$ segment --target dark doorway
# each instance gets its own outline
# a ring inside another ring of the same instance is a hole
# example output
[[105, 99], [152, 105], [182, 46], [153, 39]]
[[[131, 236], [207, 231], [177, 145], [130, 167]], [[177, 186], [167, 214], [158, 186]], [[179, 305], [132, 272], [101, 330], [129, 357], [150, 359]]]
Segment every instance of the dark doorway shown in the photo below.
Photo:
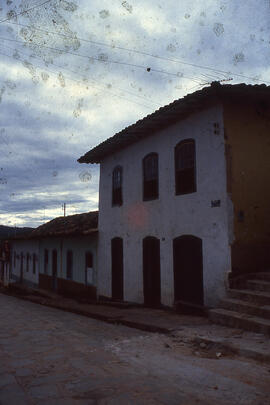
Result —
[[20, 258], [20, 283], [23, 283], [23, 254], [21, 251]]
[[94, 282], [93, 277], [93, 256], [91, 252], [86, 252], [85, 255], [85, 284], [88, 285], [93, 285]]
[[56, 290], [57, 288], [57, 250], [54, 249], [52, 252], [52, 286], [53, 290]]
[[144, 291], [144, 305], [155, 307], [160, 305], [161, 297], [160, 274], [160, 242], [158, 238], [152, 237], [147, 237], [143, 239], [143, 269]]
[[117, 300], [123, 300], [123, 242], [122, 238], [116, 237], [111, 240], [111, 254], [112, 276], [112, 299]]
[[183, 235], [173, 240], [174, 275], [174, 292], [175, 302], [180, 301], [187, 303], [198, 305], [203, 305], [203, 268], [202, 245], [202, 241], [200, 238], [190, 235]]
[[69, 280], [73, 280], [73, 252], [72, 250], [68, 250], [66, 256], [66, 278]]

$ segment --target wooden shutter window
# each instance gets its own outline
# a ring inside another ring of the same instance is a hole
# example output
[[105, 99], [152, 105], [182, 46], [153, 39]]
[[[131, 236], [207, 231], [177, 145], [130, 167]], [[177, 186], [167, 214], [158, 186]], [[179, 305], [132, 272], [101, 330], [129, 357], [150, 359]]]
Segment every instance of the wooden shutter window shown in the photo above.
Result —
[[195, 153], [195, 144], [194, 140], [190, 139], [180, 142], [175, 148], [175, 191], [176, 195], [196, 192], [196, 176]]
[[145, 201], [150, 200], [157, 199], [159, 195], [158, 174], [158, 154], [156, 153], [151, 153], [144, 157], [143, 162], [143, 200]]
[[121, 206], [123, 202], [122, 195], [122, 171], [123, 173], [122, 167], [118, 166], [113, 170], [112, 179], [112, 205], [114, 206], [116, 205]]

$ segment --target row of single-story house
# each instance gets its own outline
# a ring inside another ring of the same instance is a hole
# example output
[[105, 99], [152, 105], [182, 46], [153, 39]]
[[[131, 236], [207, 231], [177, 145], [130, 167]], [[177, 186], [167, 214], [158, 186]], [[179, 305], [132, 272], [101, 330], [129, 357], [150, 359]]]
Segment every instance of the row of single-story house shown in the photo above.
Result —
[[62, 294], [71, 295], [78, 295], [92, 299], [96, 299], [97, 273], [97, 241], [98, 211], [56, 218], [40, 226], [33, 231], [24, 235], [20, 235], [10, 240], [11, 248], [11, 252], [10, 271], [12, 280], [25, 284], [32, 287], [38, 287], [42, 289], [50, 289]]

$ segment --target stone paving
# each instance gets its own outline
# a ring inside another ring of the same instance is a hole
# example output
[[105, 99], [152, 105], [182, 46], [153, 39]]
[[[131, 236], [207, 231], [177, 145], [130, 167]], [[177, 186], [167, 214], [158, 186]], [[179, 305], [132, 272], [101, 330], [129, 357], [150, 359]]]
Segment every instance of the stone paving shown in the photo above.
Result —
[[193, 405], [229, 404], [262, 405], [269, 405], [270, 368], [255, 362], [234, 358], [224, 354], [220, 357], [206, 351], [203, 346], [198, 348], [193, 347], [176, 333], [169, 336], [144, 332], [119, 325], [114, 325], [25, 301], [6, 295], [0, 294], [0, 314], [1, 318], [0, 339], [0, 405], [22, 405], [26, 404], [49, 405], [90, 404], [105, 405], [152, 404]]

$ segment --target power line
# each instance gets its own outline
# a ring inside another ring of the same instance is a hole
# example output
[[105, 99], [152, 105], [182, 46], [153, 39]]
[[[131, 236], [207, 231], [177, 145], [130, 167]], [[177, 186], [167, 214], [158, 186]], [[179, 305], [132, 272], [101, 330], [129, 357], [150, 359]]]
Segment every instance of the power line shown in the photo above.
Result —
[[[24, 14], [29, 12], [38, 7], [40, 7], [52, 1], [53, 0], [46, 0], [45, 2], [38, 4], [34, 6], [19, 13], [12, 14], [12, 17], [17, 17]], [[0, 20], [0, 23], [6, 22], [10, 20], [11, 17], [7, 17], [6, 19], [2, 20]]]
[[[91, 56], [91, 57], [77, 53], [68, 51], [64, 49], [61, 49], [31, 42], [30, 45], [44, 48], [56, 51], [57, 52], [63, 54], [69, 54], [83, 58], [97, 60], [95, 61], [102, 62], [106, 62], [116, 64], [133, 67], [142, 69], [149, 72], [151, 71], [154, 72], [173, 76], [188, 79], [193, 81], [196, 83], [200, 83], [200, 79], [195, 79], [182, 74], [169, 72], [149, 67], [149, 66], [133, 64], [132, 63], [116, 61], [110, 60], [111, 59], [102, 60], [99, 58]], [[25, 42], [19, 40], [6, 38], [4, 37], [0, 37], [1, 40], [13, 42], [20, 43], [25, 45]]]
[[[108, 93], [114, 96], [125, 100], [137, 105], [142, 106], [145, 108], [152, 110], [154, 108], [147, 105], [143, 104], [129, 99], [125, 97], [104, 89], [103, 88], [101, 89], [98, 87], [91, 84], [92, 87], [103, 91]], [[75, 82], [81, 85], [85, 86], [86, 84], [79, 80], [66, 76], [65, 76], [67, 79]], [[38, 69], [47, 71], [54, 74], [55, 75], [57, 75], [57, 73], [47, 68], [37, 66]], [[2, 52], [0, 52], [1, 55], [5, 56], [14, 60], [14, 57], [10, 55], [8, 55]], [[19, 53], [21, 52], [19, 51], [18, 51]]]
[[[122, 97], [117, 94], [107, 90], [106, 84], [103, 83], [93, 78], [89, 78], [85, 75], [81, 75], [74, 71], [60, 65], [58, 65], [53, 62], [52, 65], [64, 71], [74, 74], [87, 80], [87, 81], [91, 81], [95, 83], [99, 83], [104, 86], [106, 87], [101, 89], [109, 94], [111, 94], [116, 96], [118, 97]], [[135, 97], [139, 98], [151, 103], [154, 108], [155, 105], [155, 107], [163, 105], [160, 103], [155, 103], [145, 97], [126, 90], [114, 85], [113, 87], [123, 92], [129, 93]], [[40, 59], [43, 60], [41, 56], [35, 55], [29, 55], [25, 53], [20, 50], [19, 51], [15, 48], [10, 47], [6, 45], [3, 47], [6, 48], [17, 51], [18, 53], [26, 56], [30, 58]], [[38, 67], [38, 68], [57, 74], [55, 71], [52, 71], [47, 68], [43, 67]], [[85, 86], [87, 83], [83, 82], [85, 81], [80, 81], [81, 84]], [[142, 104], [142, 106], [147, 106], [145, 107], [149, 108], [151, 107]], [[72, 78], [70, 78], [66, 77], [70, 80], [75, 80]], [[131, 102], [135, 102], [128, 99], [125, 99]], [[3, 54], [6, 56], [10, 57], [9, 55]], [[101, 88], [97, 87], [95, 87], [99, 89]], [[2, 47], [3, 45], [0, 44]]]
[[8, 21], [8, 23], [34, 29], [37, 31], [43, 32], [48, 34], [48, 33], [66, 38], [74, 39], [75, 38], [80, 41], [89, 43], [100, 46], [107, 47], [113, 49], [124, 50], [122, 51], [130, 52], [163, 60], [195, 67], [204, 69], [208, 69], [218, 73], [218, 74], [222, 73], [222, 75], [227, 74], [226, 72], [223, 72], [212, 68], [199, 65], [190, 63], [180, 60], [169, 58], [163, 56], [151, 54], [152, 53], [136, 50], [137, 49], [128, 48], [102, 42], [96, 41], [91, 40], [80, 37], [77, 36], [73, 37], [70, 35], [60, 33], [48, 30], [46, 30], [25, 24], [14, 22], [12, 22]]
[[[256, 79], [256, 78], [244, 75], [239, 73], [235, 73], [214, 68], [207, 66], [192, 63], [177, 59], [169, 58], [163, 56], [151, 54], [152, 53], [136, 50], [137, 49], [128, 48], [97, 41], [95, 41], [79, 37], [74, 37], [80, 41], [91, 43], [95, 45], [102, 46], [114, 49], [117, 49], [138, 54], [155, 58], [166, 61], [177, 63], [202, 69], [209, 70], [223, 76], [231, 75], [248, 79], [254, 81], [270, 83], [270, 81]], [[48, 33], [55, 35], [61, 36], [62, 37], [74, 39], [72, 36], [48, 30], [44, 30], [40, 28], [34, 26], [30, 26], [26, 24], [17, 23], [8, 21], [9, 24], [19, 25], [33, 29], [37, 31]]]

